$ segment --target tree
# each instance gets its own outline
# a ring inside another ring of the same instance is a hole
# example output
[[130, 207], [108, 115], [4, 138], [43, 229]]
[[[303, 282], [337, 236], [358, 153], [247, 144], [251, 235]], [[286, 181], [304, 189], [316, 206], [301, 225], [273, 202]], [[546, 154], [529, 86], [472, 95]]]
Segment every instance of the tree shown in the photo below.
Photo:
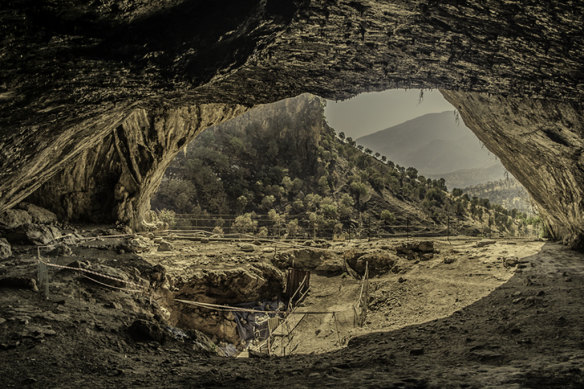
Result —
[[466, 209], [463, 203], [463, 202], [458, 199], [457, 200], [455, 203], [455, 211], [456, 215], [460, 217], [464, 216]]
[[333, 227], [333, 234], [334, 238], [338, 238], [343, 232], [343, 224], [341, 223], [336, 223]]
[[236, 201], [237, 207], [237, 212], [242, 212], [246, 207], [248, 203], [248, 199], [246, 196], [242, 195], [238, 197]]
[[268, 195], [264, 197], [261, 202], [261, 207], [264, 209], [268, 209], [272, 207], [275, 202], [276, 198], [272, 195]]
[[382, 161], [385, 163], [387, 159], [388, 158], [384, 155], [382, 156], [381, 157]]
[[257, 221], [252, 219], [252, 213], [247, 213], [236, 217], [236, 218], [233, 224], [233, 228], [237, 231], [241, 233], [248, 233], [255, 232], [257, 225]]
[[268, 236], [268, 230], [265, 226], [261, 226], [257, 234], [258, 237], [265, 238]]
[[283, 219], [281, 215], [279, 215], [275, 209], [271, 209], [268, 213], [268, 218], [273, 222], [274, 226], [274, 231], [273, 231], [275, 235], [280, 236], [280, 230], [281, 224]]
[[418, 177], [418, 171], [416, 168], [412, 167], [408, 167], [406, 170], [406, 172], [407, 176], [414, 180]]
[[293, 182], [289, 176], [284, 176], [281, 182], [281, 184], [285, 189], [287, 193], [290, 193], [292, 191], [293, 187]]
[[304, 211], [305, 209], [304, 203], [301, 199], [297, 199], [293, 201], [292, 206], [292, 211], [295, 213], [300, 213]]
[[358, 205], [361, 205], [361, 202], [363, 199], [368, 193], [368, 191], [366, 185], [360, 181], [353, 181], [350, 185], [350, 189], [354, 196]]
[[293, 181], [293, 185], [292, 190], [294, 194], [295, 194], [301, 191], [304, 184], [302, 180], [300, 178], [296, 177]]
[[168, 179], [161, 182], [159, 189], [152, 201], [152, 207], [155, 209], [170, 209], [179, 213], [191, 213], [195, 205], [193, 201], [197, 192], [195, 186], [191, 181], [180, 179]]
[[427, 191], [425, 198], [429, 205], [435, 207], [441, 207], [444, 203], [445, 197], [445, 193], [437, 188], [431, 188], [431, 189]]
[[173, 227], [176, 223], [176, 215], [174, 211], [166, 209], [163, 209], [159, 211], [158, 210], [157, 215], [160, 220], [168, 225], [168, 227]]
[[453, 188], [452, 193], [453, 196], [457, 197], [462, 196], [463, 192], [463, 190], [459, 188]]
[[357, 149], [361, 151], [363, 151], [364, 146], [362, 145], [357, 145]]
[[327, 177], [323, 175], [323, 176], [320, 177], [318, 181], [318, 185], [322, 193], [328, 193], [329, 189], [329, 185]]
[[319, 215], [315, 212], [310, 212], [309, 211], [308, 216], [309, 223], [313, 230], [313, 238], [316, 238], [317, 231], [318, 229], [319, 219]]
[[446, 183], [444, 178], [441, 178], [435, 181], [435, 186], [439, 189], [443, 191], [447, 191]]
[[376, 158], [379, 158], [380, 157], [380, 153], [378, 152], [377, 152], [374, 154]]
[[345, 138], [345, 134], [344, 132], [340, 132], [339, 134], [339, 138], [342, 140], [346, 139]]
[[386, 209], [382, 211], [380, 215], [380, 219], [386, 224], [394, 223], [395, 217], [389, 210]]
[[380, 191], [384, 188], [385, 182], [384, 178], [381, 174], [377, 172], [373, 172], [369, 177], [368, 180], [371, 185], [375, 190]]
[[342, 219], [345, 218], [349, 218], [353, 212], [354, 211], [353, 206], [355, 202], [352, 197], [348, 194], [347, 193], [343, 193], [338, 201], [338, 208], [339, 214]]
[[370, 155], [372, 154], [372, 150], [368, 148], [366, 148], [365, 151], [366, 154]]
[[299, 230], [299, 226], [298, 219], [293, 219], [289, 221], [287, 227], [286, 226], [288, 236], [296, 236]]
[[317, 194], [309, 193], [305, 198], [304, 203], [305, 201], [305, 206], [307, 210], [315, 211], [319, 206], [321, 202], [322, 198], [321, 196]]

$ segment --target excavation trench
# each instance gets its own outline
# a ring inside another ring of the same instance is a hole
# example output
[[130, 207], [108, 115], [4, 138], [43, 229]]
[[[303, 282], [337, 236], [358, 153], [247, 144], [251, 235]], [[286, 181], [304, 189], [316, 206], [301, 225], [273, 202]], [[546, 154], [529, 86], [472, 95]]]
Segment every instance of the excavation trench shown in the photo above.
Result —
[[267, 263], [255, 263], [224, 269], [186, 269], [182, 276], [175, 278], [173, 297], [173, 301], [169, 306], [170, 316], [168, 320], [170, 324], [179, 328], [202, 331], [228, 356], [236, 355], [248, 346], [253, 341], [265, 338], [267, 333], [268, 318], [279, 316], [286, 308], [284, 297], [284, 277], [282, 272]]
[[[407, 271], [407, 260], [385, 247], [370, 250], [341, 248], [333, 249], [330, 243], [324, 242], [318, 247], [267, 247], [257, 240], [254, 244], [240, 243], [231, 245], [224, 242], [193, 243], [179, 240], [173, 243], [174, 252], [150, 254], [148, 259], [163, 262], [170, 280], [171, 298], [164, 304], [169, 313], [167, 320], [170, 325], [183, 329], [202, 331], [227, 356], [255, 354], [267, 354], [284, 355], [325, 351], [345, 346], [350, 338], [364, 323], [368, 302], [368, 289], [369, 275], [395, 274]], [[414, 245], [401, 255], [412, 255], [411, 260], [423, 255], [431, 257], [435, 251], [432, 242]], [[196, 248], [197, 255], [185, 254]]]
[[[184, 329], [196, 329], [206, 334], [222, 355], [237, 356], [263, 354], [278, 355], [322, 353], [345, 347], [354, 337], [374, 332], [397, 329], [446, 317], [486, 296], [509, 279], [522, 264], [521, 259], [537, 251], [542, 243], [506, 241], [496, 242], [461, 237], [455, 240], [433, 240], [399, 239], [372, 241], [328, 242], [310, 247], [279, 243], [280, 247], [256, 242], [252, 244], [233, 242], [193, 242], [178, 239], [172, 242], [173, 251], [146, 255], [148, 262], [162, 264], [172, 280], [171, 290], [174, 301], [168, 304], [169, 324]], [[310, 272], [310, 290], [290, 315], [286, 293], [286, 274], [291, 269]], [[363, 278], [366, 267], [370, 276], [365, 290]], [[197, 306], [180, 301], [194, 302]], [[223, 306], [235, 307], [226, 310]]]

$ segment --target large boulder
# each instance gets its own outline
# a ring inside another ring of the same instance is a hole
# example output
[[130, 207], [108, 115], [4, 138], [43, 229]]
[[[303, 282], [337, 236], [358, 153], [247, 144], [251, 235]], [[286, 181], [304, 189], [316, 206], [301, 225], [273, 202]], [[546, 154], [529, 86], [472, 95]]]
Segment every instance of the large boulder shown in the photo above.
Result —
[[166, 252], [173, 251], [174, 249], [173, 245], [169, 242], [164, 240], [161, 240], [157, 242], [154, 242], [158, 244], [157, 252]]
[[49, 225], [31, 224], [25, 227], [26, 235], [30, 243], [41, 245], [46, 245], [54, 242], [62, 237], [61, 231], [57, 228], [53, 226]]
[[22, 203], [17, 206], [22, 210], [25, 210], [31, 217], [33, 223], [44, 224], [51, 224], [57, 222], [57, 218], [56, 214], [44, 208], [28, 203]]
[[54, 243], [62, 237], [61, 231], [53, 225], [30, 224], [25, 225], [13, 229], [5, 231], [4, 235], [9, 242], [13, 243], [23, 244], [46, 245]]
[[32, 217], [27, 211], [19, 209], [9, 209], [0, 213], [0, 227], [7, 229], [13, 229], [33, 223], [32, 222]]
[[134, 253], [138, 254], [143, 253], [148, 253], [156, 250], [158, 248], [153, 241], [145, 237], [139, 235], [135, 235], [124, 239], [123, 242], [117, 245], [118, 250], [123, 251], [129, 253]]
[[296, 249], [281, 251], [276, 254], [272, 260], [272, 263], [279, 268], [283, 270], [291, 268], [306, 270], [313, 270], [324, 264], [324, 263], [333, 261], [334, 254], [328, 251], [309, 248], [303, 248], [301, 249]]
[[431, 241], [415, 241], [413, 242], [406, 242], [399, 245], [395, 247], [397, 254], [410, 260], [428, 260], [432, 258], [435, 253], [437, 253], [434, 247], [434, 243]]

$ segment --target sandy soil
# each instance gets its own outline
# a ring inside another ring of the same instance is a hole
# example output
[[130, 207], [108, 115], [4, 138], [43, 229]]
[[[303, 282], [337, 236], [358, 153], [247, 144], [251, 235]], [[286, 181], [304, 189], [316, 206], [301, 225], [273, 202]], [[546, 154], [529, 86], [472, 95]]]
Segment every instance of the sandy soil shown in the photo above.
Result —
[[[331, 320], [307, 324], [318, 350], [337, 348], [346, 343], [346, 347], [320, 354], [306, 354], [280, 357], [237, 359], [214, 356], [194, 346], [193, 342], [168, 337], [164, 340], [136, 341], [127, 329], [134, 319], [156, 320], [156, 302], [144, 296], [106, 289], [72, 276], [57, 276], [49, 301], [42, 300], [37, 292], [24, 288], [0, 288], [0, 381], [4, 387], [197, 387], [205, 388], [262, 387], [368, 387], [372, 388], [409, 387], [496, 387], [579, 388], [584, 386], [584, 307], [584, 256], [556, 244], [518, 241], [496, 243], [476, 248], [476, 241], [456, 240], [451, 244], [439, 242], [440, 254], [431, 260], [412, 263], [405, 273], [372, 278], [369, 320], [364, 327], [342, 335], [341, 343], [329, 332]], [[310, 297], [305, 307], [339, 310], [355, 295], [356, 282], [349, 285], [315, 276]], [[128, 255], [114, 256], [101, 251], [75, 252], [70, 259], [80, 256], [131, 272], [139, 268], [143, 277], [150, 269], [143, 258]], [[34, 271], [34, 260], [22, 254], [0, 267], [1, 274], [8, 274], [18, 267], [24, 273]], [[313, 352], [309, 348], [299, 344], [296, 352]]]

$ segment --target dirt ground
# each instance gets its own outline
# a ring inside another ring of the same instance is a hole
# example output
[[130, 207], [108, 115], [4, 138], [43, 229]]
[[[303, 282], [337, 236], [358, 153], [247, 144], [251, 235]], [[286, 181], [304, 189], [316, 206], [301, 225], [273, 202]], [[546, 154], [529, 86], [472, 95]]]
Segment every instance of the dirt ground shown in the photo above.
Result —
[[[103, 287], [70, 271], [51, 272], [51, 293], [48, 301], [25, 284], [9, 285], [6, 281], [0, 289], [0, 381], [3, 387], [170, 387], [233, 388], [288, 386], [297, 387], [442, 388], [446, 387], [577, 388], [584, 386], [584, 308], [584, 256], [557, 244], [516, 240], [480, 243], [474, 238], [435, 241], [439, 253], [429, 260], [402, 260], [398, 272], [370, 278], [369, 314], [363, 328], [353, 328], [348, 318], [321, 315], [308, 319], [298, 329], [295, 355], [245, 359], [220, 357], [201, 345], [205, 339], [194, 334], [171, 336], [163, 324], [164, 308], [161, 304], [161, 292], [152, 286], [158, 278], [155, 265], [161, 262], [169, 274], [188, 273], [182, 263], [188, 264], [194, 273], [197, 267], [223, 267], [226, 260], [236, 267], [274, 255], [269, 245], [261, 245], [253, 252], [242, 251], [240, 246], [209, 242], [173, 242], [174, 251], [151, 254], [121, 254], [98, 248], [74, 248], [72, 253], [55, 257], [53, 262], [65, 264], [80, 260], [99, 264], [109, 271], [115, 270], [135, 281], [149, 279], [151, 293], [135, 293]], [[311, 280], [311, 293], [300, 309], [342, 311], [358, 296], [359, 281], [346, 276], [329, 277], [314, 275]], [[0, 264], [1, 277], [23, 279], [36, 274], [36, 262], [32, 253], [23, 250]], [[333, 243], [330, 249], [341, 252], [350, 246], [366, 249], [393, 245], [392, 241]], [[149, 331], [136, 330], [136, 322], [145, 323]], [[339, 335], [333, 328], [340, 324]]]
[[[355, 326], [355, 316], [353, 308], [360, 294], [361, 282], [347, 277], [331, 277], [313, 276], [311, 280], [312, 291], [297, 312], [331, 312], [327, 314], [316, 314], [306, 315], [290, 334], [290, 339], [282, 339], [279, 344], [276, 340], [273, 352], [277, 355], [322, 353], [345, 347], [350, 338], [380, 331], [393, 330], [446, 317], [486, 296], [514, 275], [515, 268], [504, 261], [511, 260], [519, 262], [540, 250], [544, 243], [538, 242], [524, 242], [483, 240], [478, 248], [476, 240], [462, 239], [442, 240], [434, 239], [437, 252], [429, 261], [401, 261], [401, 270], [397, 273], [390, 272], [370, 279], [368, 312], [365, 326]], [[388, 245], [387, 241], [362, 242], [356, 246], [364, 250], [379, 250]], [[288, 345], [284, 351], [282, 345]]]

